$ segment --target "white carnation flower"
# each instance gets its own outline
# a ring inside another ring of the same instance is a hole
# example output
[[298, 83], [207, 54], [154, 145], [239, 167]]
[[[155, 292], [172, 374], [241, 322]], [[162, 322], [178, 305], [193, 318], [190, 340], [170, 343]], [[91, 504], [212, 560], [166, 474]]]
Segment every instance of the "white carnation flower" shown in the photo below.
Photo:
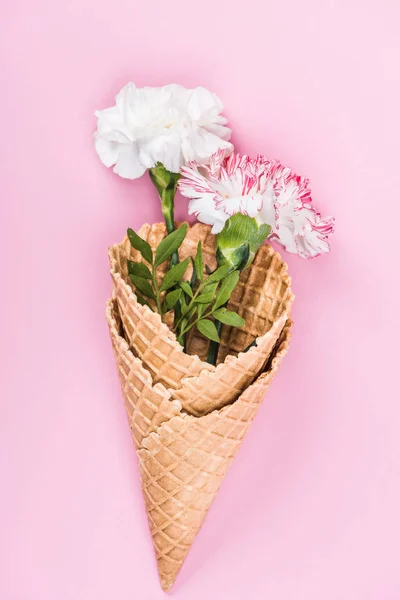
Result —
[[173, 84], [158, 88], [150, 87], [138, 88], [132, 83], [128, 83], [116, 97], [116, 106], [95, 112], [98, 119], [97, 130], [94, 135], [96, 149], [102, 162], [108, 167], [115, 165], [114, 172], [125, 178], [134, 179], [144, 174], [146, 170], [161, 162], [168, 171], [178, 173], [182, 166], [193, 160], [206, 164], [212, 155], [220, 148], [228, 155], [234, 149], [230, 141], [231, 131], [226, 125], [227, 119], [220, 115], [223, 107], [217, 96], [201, 86], [191, 91], [179, 85]]

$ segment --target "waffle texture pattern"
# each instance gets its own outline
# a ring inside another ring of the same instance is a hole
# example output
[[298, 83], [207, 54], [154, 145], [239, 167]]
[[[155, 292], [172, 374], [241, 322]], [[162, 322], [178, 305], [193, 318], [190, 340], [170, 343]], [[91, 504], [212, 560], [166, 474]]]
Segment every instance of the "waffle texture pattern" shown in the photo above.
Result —
[[[107, 302], [106, 315], [130, 427], [140, 466], [143, 492], [163, 590], [171, 588], [225, 476], [288, 349], [291, 325], [290, 311], [293, 298], [286, 266], [269, 245], [262, 247], [253, 266], [242, 274], [240, 282], [230, 299], [229, 308], [237, 311], [246, 320], [243, 329], [225, 327], [217, 367], [203, 361], [209, 344], [197, 334], [192, 334], [188, 346], [189, 355], [184, 353], [174, 334], [158, 314], [139, 304], [128, 279], [126, 259], [140, 260], [138, 253], [131, 248], [128, 239], [112, 247], [109, 252], [114, 296]], [[180, 259], [195, 255], [198, 241], [202, 241], [205, 261], [211, 269], [215, 268], [215, 241], [208, 226], [199, 224], [191, 228], [180, 250]], [[144, 225], [138, 233], [155, 248], [166, 234], [163, 224]], [[242, 351], [256, 339], [255, 345], [246, 352]], [[191, 275], [189, 267], [185, 279]]]

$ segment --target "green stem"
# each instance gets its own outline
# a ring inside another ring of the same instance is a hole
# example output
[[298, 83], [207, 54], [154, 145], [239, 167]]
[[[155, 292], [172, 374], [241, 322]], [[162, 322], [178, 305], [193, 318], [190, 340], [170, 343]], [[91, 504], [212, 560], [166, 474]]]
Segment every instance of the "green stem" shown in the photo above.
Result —
[[[206, 361], [212, 365], [216, 365], [219, 350], [220, 344], [220, 343], [213, 340], [210, 343], [209, 347]], [[221, 322], [216, 320], [215, 324], [219, 337], [221, 337], [222, 326]], [[227, 303], [223, 306], [223, 307], [227, 307]]]
[[204, 313], [201, 317], [199, 317], [194, 321], [193, 321], [186, 326], [183, 330], [181, 334], [182, 335], [184, 336], [197, 322], [212, 315], [213, 311], [212, 308], [208, 313]]
[[[158, 192], [161, 202], [161, 208], [165, 221], [168, 235], [175, 230], [174, 217], [174, 200], [180, 175], [179, 173], [174, 173], [167, 170], [161, 163], [157, 163], [153, 168], [149, 169], [149, 173], [151, 180]], [[171, 265], [176, 265], [179, 261], [178, 253], [176, 251], [171, 258]]]
[[[167, 234], [171, 233], [175, 230], [174, 215], [174, 199], [176, 192], [178, 182], [181, 174], [168, 171], [161, 163], [157, 163], [154, 167], [149, 169], [150, 178], [157, 190], [161, 201], [161, 207], [164, 218], [166, 224]], [[169, 268], [179, 263], [179, 256], [176, 250], [171, 257]], [[180, 316], [180, 308], [178, 304], [174, 309], [174, 322], [176, 323]], [[161, 306], [160, 300], [158, 297], [158, 302]]]
[[[199, 286], [194, 294], [192, 299], [191, 299], [187, 308], [186, 314], [189, 312], [193, 305], [197, 297], [203, 290], [206, 284], [207, 280], [199, 284]], [[181, 323], [185, 317], [185, 315], [182, 315], [177, 321], [175, 325], [176, 330], [178, 330], [181, 324]], [[181, 332], [180, 335], [183, 335], [183, 332]]]
[[[228, 219], [222, 231], [217, 234], [216, 239], [217, 246], [216, 255], [219, 266], [223, 264], [231, 264], [233, 268], [242, 271], [248, 267], [252, 262], [259, 248], [270, 235], [271, 229], [269, 225], [257, 223], [256, 219], [240, 213], [238, 213]], [[207, 361], [215, 366], [217, 359], [219, 347], [219, 343], [212, 341], [209, 346]], [[219, 337], [221, 337], [222, 324], [218, 323], [216, 325]]]
[[[159, 193], [161, 201], [161, 207], [164, 218], [166, 224], [167, 234], [171, 233], [175, 230], [174, 215], [174, 199], [176, 191], [176, 183], [172, 188], [168, 187], [160, 192]], [[179, 256], [177, 251], [173, 251], [168, 269], [179, 263]], [[181, 315], [179, 303], [174, 307], [174, 322], [177, 322]], [[178, 288], [175, 285], [173, 289]], [[184, 343], [180, 345], [184, 345]]]
[[[175, 230], [174, 215], [174, 198], [176, 190], [175, 186], [172, 188], [166, 188], [160, 192], [161, 206], [162, 211], [166, 225], [168, 235]], [[171, 257], [171, 265], [176, 265], [179, 261], [178, 253], [176, 250]]]
[[162, 310], [159, 290], [156, 277], [156, 269], [153, 265], [152, 274], [152, 276], [153, 288], [155, 292], [157, 309], [160, 315], [162, 315]]

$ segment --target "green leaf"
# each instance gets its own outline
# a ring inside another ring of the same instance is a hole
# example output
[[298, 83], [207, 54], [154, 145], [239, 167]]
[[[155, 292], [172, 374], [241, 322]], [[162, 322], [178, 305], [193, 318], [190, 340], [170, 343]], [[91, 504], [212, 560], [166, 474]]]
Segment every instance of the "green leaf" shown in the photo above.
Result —
[[197, 314], [199, 318], [203, 315], [204, 311], [207, 309], [207, 305], [205, 304], [200, 304], [198, 305], [197, 306]]
[[197, 309], [197, 308], [198, 307], [194, 306], [191, 307], [184, 302], [182, 297], [181, 295], [180, 301], [182, 316], [185, 316], [188, 320], [193, 316]]
[[139, 262], [134, 262], [129, 260], [127, 261], [128, 265], [128, 273], [134, 275], [147, 279], [151, 279], [152, 275], [150, 271], [147, 266], [143, 263]]
[[155, 266], [157, 267], [168, 259], [180, 246], [185, 238], [188, 226], [187, 224], [183, 224], [182, 226], [162, 240], [158, 247], [156, 251], [155, 260]]
[[217, 282], [209, 285], [205, 288], [204, 292], [197, 297], [193, 300], [197, 303], [202, 304], [208, 304], [212, 302], [214, 298], [218, 284]]
[[167, 272], [164, 278], [160, 287], [160, 291], [164, 291], [173, 287], [176, 283], [180, 282], [190, 262], [190, 258], [186, 258], [184, 261], [173, 266]]
[[192, 308], [189, 308], [186, 304], [186, 314], [184, 311], [182, 307], [182, 298], [180, 298], [180, 300], [182, 315], [184, 314], [185, 315], [180, 325], [180, 330], [183, 331], [196, 311], [196, 306], [192, 306]]
[[236, 286], [239, 280], [240, 272], [238, 271], [233, 271], [223, 280], [220, 288], [217, 294], [216, 300], [214, 306], [214, 310], [222, 306], [227, 303], [232, 292]]
[[182, 289], [188, 296], [192, 298], [193, 296], [193, 292], [188, 282], [184, 281], [180, 281], [179, 284], [179, 285]]
[[190, 320], [193, 316], [195, 313], [197, 308], [196, 306], [192, 306], [192, 307], [187, 314], [187, 318]]
[[147, 300], [146, 300], [142, 297], [137, 294], [136, 293], [137, 301], [142, 305], [146, 305], [151, 308], [150, 305]]
[[209, 339], [220, 343], [220, 340], [217, 329], [215, 325], [211, 320], [207, 319], [203, 319], [197, 322], [196, 326], [200, 333]]
[[208, 265], [206, 263], [205, 268], [206, 272], [209, 276], [212, 272], [212, 271]]
[[201, 282], [203, 280], [204, 270], [203, 257], [201, 240], [198, 243], [196, 255], [194, 261], [195, 272], [198, 280]]
[[230, 265], [223, 265], [215, 270], [210, 276], [206, 279], [205, 286], [207, 286], [212, 283], [222, 281], [220, 280], [224, 279], [231, 269]]
[[189, 284], [192, 289], [193, 289], [196, 281], [196, 272], [195, 263], [193, 257], [191, 257], [192, 267], [192, 273], [191, 278]]
[[145, 279], [131, 274], [129, 277], [139, 291], [140, 291], [146, 296], [151, 298], [155, 300], [155, 295], [153, 291], [152, 287], [149, 282]]
[[128, 228], [127, 233], [128, 237], [133, 248], [137, 249], [141, 253], [145, 260], [152, 264], [153, 260], [152, 254], [152, 250], [149, 244], [139, 236], [130, 228]]
[[180, 332], [184, 331], [185, 328], [189, 320], [187, 317], [184, 317], [181, 322], [180, 327]]
[[235, 312], [234, 311], [230, 311], [224, 308], [220, 308], [213, 312], [213, 316], [222, 323], [232, 326], [239, 327], [243, 327], [245, 323], [244, 319]]
[[179, 299], [182, 292], [180, 288], [179, 288], [168, 293], [165, 298], [163, 305], [163, 312], [166, 312], [170, 310], [175, 306]]
[[180, 298], [180, 304], [182, 316], [185, 316], [187, 313], [189, 309], [189, 304], [186, 303], [186, 299], [184, 295], [181, 295]]

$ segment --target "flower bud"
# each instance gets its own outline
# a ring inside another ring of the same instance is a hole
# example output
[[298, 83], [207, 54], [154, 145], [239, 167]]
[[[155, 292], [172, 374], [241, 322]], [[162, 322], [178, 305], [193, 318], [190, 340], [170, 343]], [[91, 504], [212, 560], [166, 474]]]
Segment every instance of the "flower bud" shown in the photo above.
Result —
[[241, 213], [237, 213], [229, 218], [226, 222], [221, 232], [217, 234], [216, 239], [217, 248], [216, 255], [219, 265], [229, 264], [234, 269], [242, 270], [246, 268], [253, 262], [256, 252], [268, 237], [271, 229], [269, 225], [261, 224], [260, 226], [255, 219]]

